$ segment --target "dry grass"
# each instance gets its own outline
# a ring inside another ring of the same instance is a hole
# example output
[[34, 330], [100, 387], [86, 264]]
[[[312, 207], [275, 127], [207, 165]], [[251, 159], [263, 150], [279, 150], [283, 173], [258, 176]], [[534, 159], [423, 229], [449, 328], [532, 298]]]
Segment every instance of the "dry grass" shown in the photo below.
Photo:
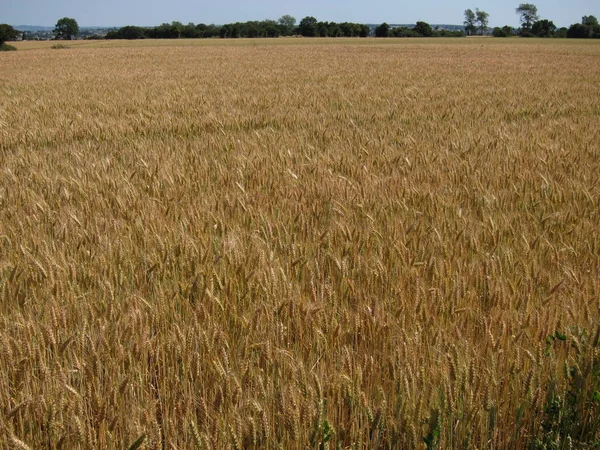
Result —
[[562, 442], [598, 440], [599, 340], [600, 294], [600, 47], [596, 43], [544, 41], [488, 40], [322, 41], [295, 45], [250, 44], [169, 46], [53, 49], [43, 48], [0, 56], [0, 447], [35, 448], [355, 448], [527, 448], [536, 435], [541, 443], [562, 435]]

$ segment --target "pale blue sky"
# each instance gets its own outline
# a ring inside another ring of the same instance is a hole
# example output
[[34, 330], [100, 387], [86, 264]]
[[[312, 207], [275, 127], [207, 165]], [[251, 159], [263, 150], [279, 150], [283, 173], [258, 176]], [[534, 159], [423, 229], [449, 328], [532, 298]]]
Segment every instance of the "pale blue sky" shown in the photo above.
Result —
[[[115, 26], [134, 25], [147, 26], [174, 21], [218, 24], [251, 20], [276, 19], [285, 14], [290, 14], [299, 20], [308, 14], [324, 21], [349, 21], [363, 23], [412, 23], [421, 20], [434, 24], [462, 24], [464, 10], [478, 8], [490, 13], [490, 26], [518, 25], [518, 18], [513, 11], [523, 0], [510, 1], [502, 0], [416, 0], [411, 1], [391, 0], [307, 0], [301, 1], [279, 0], [85, 0], [0, 0], [0, 23], [8, 23], [12, 25], [30, 25], [53, 26], [60, 17], [71, 17], [76, 19], [80, 26]], [[557, 26], [566, 26], [579, 21], [583, 15], [594, 15], [600, 19], [600, 0], [525, 0], [536, 5], [541, 17], [554, 21]]]

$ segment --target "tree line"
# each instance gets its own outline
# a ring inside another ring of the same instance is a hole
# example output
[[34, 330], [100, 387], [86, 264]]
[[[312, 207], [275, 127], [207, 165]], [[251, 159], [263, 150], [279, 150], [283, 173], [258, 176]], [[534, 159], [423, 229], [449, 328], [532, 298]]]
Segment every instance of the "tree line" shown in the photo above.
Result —
[[374, 29], [374, 37], [397, 37], [401, 38], [408, 37], [464, 37], [465, 33], [461, 30], [451, 30], [441, 29], [438, 27], [432, 28], [427, 22], [419, 21], [412, 27], [402, 26], [392, 27], [386, 23], [381, 24]]
[[[572, 24], [569, 28], [563, 27], [558, 29], [553, 21], [541, 18], [535, 5], [530, 3], [522, 3], [515, 9], [515, 13], [519, 16], [521, 27], [516, 29], [511, 26], [507, 25], [503, 27], [496, 27], [491, 30], [491, 34], [495, 37], [507, 37], [511, 36], [530, 37], [540, 37], [545, 38], [549, 37], [564, 38], [600, 38], [600, 28], [597, 18], [591, 15], [583, 17], [581, 23]], [[465, 31], [468, 35], [477, 34], [487, 34], [489, 30], [488, 25], [489, 14], [476, 8], [475, 14], [471, 9], [467, 9], [464, 13], [465, 20], [464, 21]]]
[[460, 37], [465, 35], [462, 31], [452, 31], [440, 29], [432, 29], [430, 25], [424, 22], [417, 22], [414, 27], [392, 27], [386, 23], [376, 27], [373, 33], [369, 25], [349, 22], [338, 23], [334, 22], [320, 21], [311, 16], [304, 17], [297, 25], [294, 17], [284, 16], [277, 21], [269, 20], [260, 21], [238, 22], [219, 26], [215, 25], [197, 24], [190, 23], [186, 25], [179, 22], [165, 23], [156, 27], [148, 27], [127, 26], [108, 32], [105, 39], [144, 39], [211, 38], [215, 37], [226, 38], [253, 38], [291, 36], [314, 37], [367, 37], [373, 35], [377, 37]]
[[[522, 3], [515, 10], [521, 25], [519, 29], [509, 26], [488, 28], [490, 14], [478, 8], [464, 10], [464, 31], [433, 28], [426, 22], [420, 21], [411, 27], [401, 26], [393, 27], [384, 22], [372, 30], [369, 25], [349, 22], [340, 23], [319, 21], [313, 16], [304, 17], [298, 24], [291, 15], [285, 15], [276, 20], [239, 22], [222, 25], [173, 22], [153, 27], [126, 26], [110, 31], [104, 36], [94, 36], [90, 38], [123, 39], [167, 39], [190, 38], [259, 38], [287, 36], [320, 37], [365, 37], [374, 35], [376, 37], [456, 37], [491, 34], [496, 37], [518, 36], [523, 37], [596, 38], [600, 38], [600, 26], [596, 17], [591, 15], [583, 16], [581, 23], [572, 24], [569, 28], [557, 28], [551, 20], [541, 18], [535, 5], [530, 3]], [[54, 30], [55, 38], [67, 40], [76, 38], [79, 34], [79, 27], [75, 19], [65, 17], [58, 21]], [[21, 33], [8, 24], [0, 24], [0, 50], [15, 49], [4, 42], [18, 39]]]
[[522, 3], [514, 10], [519, 17], [521, 28], [509, 26], [489, 28], [489, 14], [478, 8], [464, 10], [464, 30], [447, 30], [436, 27], [432, 28], [427, 22], [419, 21], [413, 27], [401, 26], [393, 27], [386, 23], [379, 25], [372, 30], [369, 25], [347, 22], [340, 23], [319, 21], [314, 16], [307, 16], [297, 24], [296, 19], [289, 15], [282, 16], [278, 21], [271, 20], [240, 22], [222, 25], [190, 24], [185, 25], [179, 22], [165, 23], [156, 27], [145, 27], [127, 26], [111, 31], [106, 35], [106, 39], [146, 39], [159, 38], [164, 39], [187, 38], [252, 38], [290, 36], [317, 37], [365, 37], [374, 35], [376, 37], [456, 37], [491, 34], [495, 37], [507, 37], [511, 36], [530, 37], [600, 38], [600, 27], [596, 18], [591, 15], [583, 17], [581, 23], [572, 24], [569, 28], [557, 28], [551, 20], [541, 18], [535, 5], [530, 3]]
[[190, 23], [186, 24], [179, 22], [165, 23], [156, 27], [148, 27], [126, 26], [107, 33], [106, 39], [145, 39], [212, 38], [216, 37], [225, 38], [258, 38], [300, 35], [306, 37], [368, 37], [371, 32], [369, 25], [347, 22], [340, 23], [332, 22], [322, 22], [311, 16], [304, 17], [298, 25], [296, 19], [289, 15], [284, 15], [276, 21], [271, 20], [240, 22], [221, 25], [212, 25]]

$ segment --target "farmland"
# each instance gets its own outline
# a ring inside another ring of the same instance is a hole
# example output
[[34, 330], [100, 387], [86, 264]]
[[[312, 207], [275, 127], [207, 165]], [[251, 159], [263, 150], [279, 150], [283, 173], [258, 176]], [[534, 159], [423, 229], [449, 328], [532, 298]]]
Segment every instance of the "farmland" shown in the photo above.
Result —
[[0, 448], [33, 448], [256, 448], [542, 448], [600, 441], [600, 46], [597, 42], [483, 38], [458, 40], [292, 39], [224, 41], [76, 42], [66, 49], [53, 49], [50, 43], [17, 43], [18, 51], [0, 55]]

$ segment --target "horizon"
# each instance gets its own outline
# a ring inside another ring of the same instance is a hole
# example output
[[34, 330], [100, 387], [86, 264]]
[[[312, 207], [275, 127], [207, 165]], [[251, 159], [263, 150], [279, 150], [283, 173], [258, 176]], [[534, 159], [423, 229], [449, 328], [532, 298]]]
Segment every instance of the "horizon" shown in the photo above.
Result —
[[[51, 4], [43, 0], [25, 0], [13, 3], [3, 14], [3, 21], [21, 26], [53, 27], [57, 20], [63, 17], [72, 17], [84, 28], [118, 28], [129, 25], [151, 27], [174, 21], [224, 25], [229, 23], [268, 20], [276, 20], [287, 13], [299, 20], [310, 15], [320, 21], [337, 22], [351, 22], [367, 24], [380, 24], [384, 22], [396, 24], [411, 24], [422, 21], [432, 24], [463, 25], [465, 10], [478, 8], [490, 14], [489, 28], [507, 25], [518, 27], [520, 23], [514, 9], [522, 2], [516, 0], [514, 4], [498, 4], [491, 0], [471, 1], [458, 1], [450, 4], [437, 0], [424, 0], [417, 4], [402, 5], [388, 0], [375, 0], [367, 6], [356, 0], [320, 2], [316, 0], [307, 0], [301, 6], [287, 1], [261, 0], [249, 5], [240, 0], [228, 0], [218, 5], [193, 2], [189, 0], [174, 0], [168, 4], [154, 0], [136, 0], [123, 4], [117, 0], [108, 0], [102, 4], [85, 0], [75, 4], [67, 0], [57, 0]], [[533, 1], [541, 18], [553, 21], [558, 28], [580, 22], [582, 17], [588, 15], [600, 16], [600, 3], [589, 0], [574, 0], [566, 4], [558, 0]], [[50, 21], [47, 17], [57, 17]]]
[[[84, 25], [78, 24], [80, 29], [97, 29], [120, 28], [127, 26], [134, 26], [142, 28], [147, 28], [160, 26], [163, 23], [148, 25], [137, 25], [133, 24], [125, 25]], [[15, 25], [14, 24], [9, 24], [15, 28], [20, 27], [33, 27], [53, 29], [55, 25], [22, 24]], [[442, 26], [440, 25], [458, 26], [463, 27], [463, 23], [452, 23], [448, 22], [444, 23], [427, 23], [432, 26]], [[194, 25], [202, 24], [209, 25], [221, 26], [237, 22], [216, 23], [208, 22], [198, 22]], [[415, 25], [415, 23], [385, 22], [392, 26], [404, 26]], [[353, 22], [362, 24], [376, 26], [384, 22], [377, 23], [361, 22]], [[332, 21], [330, 22], [343, 23], [343, 21]], [[261, 19], [264, 20], [278, 20], [276, 19]], [[179, 22], [186, 24], [186, 22], [180, 21]]]

